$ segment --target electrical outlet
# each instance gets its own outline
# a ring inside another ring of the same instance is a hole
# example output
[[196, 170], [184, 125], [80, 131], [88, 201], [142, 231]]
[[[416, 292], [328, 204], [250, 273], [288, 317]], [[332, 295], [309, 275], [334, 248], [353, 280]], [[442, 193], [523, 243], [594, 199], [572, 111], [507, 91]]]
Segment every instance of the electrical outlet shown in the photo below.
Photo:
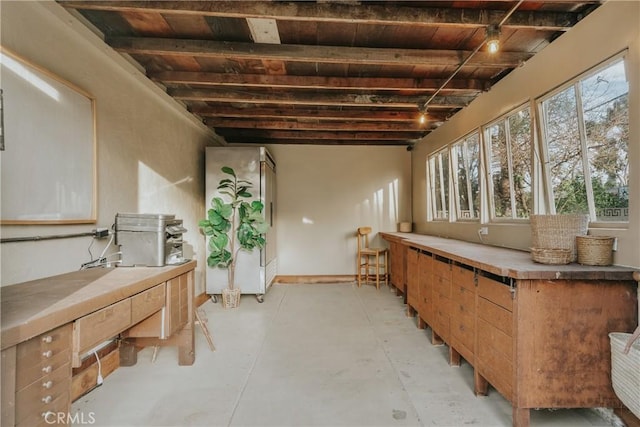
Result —
[[109, 229], [107, 228], [97, 228], [93, 230], [92, 230], [94, 238], [99, 238], [97, 239], [108, 237], [109, 233]]
[[488, 227], [481, 227], [478, 231], [479, 234], [482, 235], [487, 235], [489, 234], [488, 229]]

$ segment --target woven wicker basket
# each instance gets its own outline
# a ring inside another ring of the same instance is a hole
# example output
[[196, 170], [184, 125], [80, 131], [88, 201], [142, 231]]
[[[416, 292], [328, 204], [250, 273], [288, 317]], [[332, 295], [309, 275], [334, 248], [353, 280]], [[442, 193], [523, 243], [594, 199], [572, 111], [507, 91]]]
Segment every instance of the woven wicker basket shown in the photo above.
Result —
[[[640, 341], [631, 339], [634, 335], [627, 333], [613, 332], [609, 334], [611, 346], [612, 380], [612, 384], [614, 391], [618, 397], [636, 417], [640, 418]], [[631, 344], [628, 354], [624, 353], [625, 346]], [[640, 327], [636, 331], [640, 331]]]
[[556, 249], [534, 248], [530, 248], [531, 252], [532, 260], [539, 263], [546, 264], [552, 264], [556, 265], [563, 264], [567, 264], [571, 262], [572, 253], [570, 249]]
[[571, 257], [569, 262], [573, 262], [577, 260], [576, 236], [586, 235], [588, 227], [589, 219], [588, 215], [531, 215], [532, 248], [541, 249], [571, 249]]
[[605, 236], [594, 236], [589, 235], [585, 236], [576, 236], [577, 254], [577, 262], [584, 265], [603, 266], [607, 266], [613, 264], [613, 252], [614, 238]]
[[225, 288], [222, 290], [222, 294], [223, 308], [234, 308], [238, 307], [240, 302], [241, 290], [238, 288], [231, 289]]

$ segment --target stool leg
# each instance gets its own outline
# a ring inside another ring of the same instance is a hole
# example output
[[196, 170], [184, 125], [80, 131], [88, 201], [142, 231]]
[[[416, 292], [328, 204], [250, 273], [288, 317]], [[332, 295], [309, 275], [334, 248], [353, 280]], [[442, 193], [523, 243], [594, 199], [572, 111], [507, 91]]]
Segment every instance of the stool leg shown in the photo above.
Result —
[[389, 252], [385, 251], [384, 256], [384, 276], [385, 286], [386, 284], [389, 288], [389, 278], [390, 280], [388, 269], [388, 253]]
[[380, 287], [380, 263], [379, 256], [380, 258], [379, 252], [376, 251], [376, 264], [375, 269], [376, 283], [376, 287], [378, 291]]

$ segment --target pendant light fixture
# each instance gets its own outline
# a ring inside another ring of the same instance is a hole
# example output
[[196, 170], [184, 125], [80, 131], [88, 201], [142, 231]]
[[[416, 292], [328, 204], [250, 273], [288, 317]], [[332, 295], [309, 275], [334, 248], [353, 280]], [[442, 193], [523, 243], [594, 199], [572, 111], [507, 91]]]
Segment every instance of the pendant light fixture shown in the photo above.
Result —
[[493, 24], [486, 27], [486, 43], [489, 53], [493, 54], [498, 52], [499, 48], [500, 26]]

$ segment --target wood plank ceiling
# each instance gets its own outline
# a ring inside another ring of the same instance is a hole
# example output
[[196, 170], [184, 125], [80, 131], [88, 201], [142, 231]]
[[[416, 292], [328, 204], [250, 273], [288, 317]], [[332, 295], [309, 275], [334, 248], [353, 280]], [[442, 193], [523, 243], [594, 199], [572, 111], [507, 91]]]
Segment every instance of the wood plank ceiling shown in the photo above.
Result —
[[[600, 5], [601, 1], [307, 1], [296, 2], [264, 1], [58, 1], [98, 32], [112, 48], [140, 64], [148, 76], [230, 144], [405, 145], [409, 147], [466, 106], [476, 97], [530, 58]], [[492, 55], [486, 48], [486, 29], [493, 24], [500, 27], [500, 50]], [[426, 113], [426, 123], [419, 123], [420, 113]]]

